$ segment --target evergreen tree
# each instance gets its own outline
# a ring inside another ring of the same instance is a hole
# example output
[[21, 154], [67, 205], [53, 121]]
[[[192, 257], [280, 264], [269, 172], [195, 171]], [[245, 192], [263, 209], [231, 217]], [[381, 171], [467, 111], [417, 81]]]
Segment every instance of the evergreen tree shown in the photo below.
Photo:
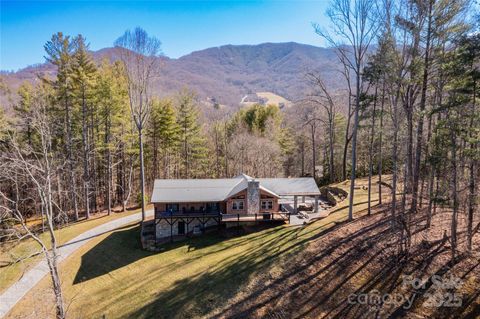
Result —
[[205, 138], [202, 133], [202, 128], [198, 121], [199, 112], [195, 103], [196, 97], [194, 93], [185, 90], [180, 93], [178, 98], [177, 113], [177, 123], [179, 128], [180, 146], [179, 145], [182, 165], [181, 174], [182, 178], [188, 178], [197, 177], [203, 174], [206, 167], [207, 151]]
[[177, 120], [175, 109], [171, 100], [164, 100], [154, 99], [152, 102], [152, 109], [146, 133], [150, 143], [149, 148], [151, 152], [152, 169], [151, 173], [152, 181], [156, 178], [162, 177], [165, 178], [171, 178], [173, 156], [178, 146], [180, 129]]
[[75, 161], [73, 149], [72, 116], [72, 72], [73, 54], [75, 47], [75, 41], [71, 41], [70, 36], [65, 36], [60, 31], [52, 36], [51, 40], [46, 43], [44, 47], [47, 54], [46, 60], [57, 67], [57, 78], [53, 81], [47, 81], [54, 88], [57, 101], [63, 117], [63, 143], [65, 150], [65, 157], [68, 167], [67, 171], [68, 179], [66, 183], [68, 185], [71, 201], [73, 205], [75, 220], [79, 219], [76, 187], [75, 168]]
[[[90, 218], [90, 212], [96, 203], [95, 189], [95, 185], [92, 185], [92, 179], [95, 169], [95, 157], [93, 153], [95, 152], [95, 139], [93, 130], [95, 123], [94, 119], [93, 94], [93, 90], [96, 73], [96, 67], [91, 57], [88, 52], [88, 48], [83, 37], [80, 34], [75, 40], [76, 47], [73, 57], [73, 72], [72, 76], [74, 96], [76, 104], [80, 107], [81, 123], [83, 174], [83, 183], [86, 219]], [[93, 192], [93, 203], [89, 200]], [[91, 167], [93, 164], [93, 172]]]
[[[129, 143], [129, 137], [123, 128], [129, 124], [131, 120], [128, 109], [128, 98], [126, 84], [121, 64], [117, 62], [112, 65], [105, 59], [98, 70], [95, 91], [95, 101], [99, 122], [99, 151], [103, 154], [102, 165], [102, 169], [99, 174], [104, 180], [104, 205], [110, 215], [113, 204], [112, 196], [114, 185], [113, 167], [116, 166], [118, 170], [122, 170], [117, 176], [116, 184], [119, 186], [119, 202], [123, 202], [124, 198], [123, 189], [123, 179], [125, 167], [121, 165], [114, 165], [115, 161], [121, 162], [124, 155], [121, 151], [124, 145]], [[114, 158], [118, 150], [118, 154], [119, 159]]]
[[31, 146], [33, 137], [33, 132], [30, 121], [28, 119], [31, 113], [33, 88], [30, 82], [25, 82], [18, 88], [19, 102], [14, 106], [14, 110], [19, 121], [18, 127], [20, 128], [24, 140]]

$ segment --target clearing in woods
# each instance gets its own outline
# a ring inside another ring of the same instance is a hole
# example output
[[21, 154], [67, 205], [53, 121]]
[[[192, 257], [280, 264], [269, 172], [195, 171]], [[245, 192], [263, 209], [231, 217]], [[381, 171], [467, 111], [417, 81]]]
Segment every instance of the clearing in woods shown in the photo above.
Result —
[[[433, 223], [439, 226], [427, 231], [423, 226], [425, 219], [420, 216], [412, 222], [414, 233], [410, 257], [398, 254], [394, 244], [398, 234], [391, 232], [388, 205], [376, 206], [370, 217], [366, 213], [367, 200], [366, 179], [361, 179], [355, 198], [355, 220], [347, 223], [348, 200], [341, 201], [327, 217], [302, 227], [279, 226], [231, 238], [209, 235], [167, 245], [162, 253], [152, 253], [141, 250], [138, 238], [139, 226], [132, 225], [98, 237], [81, 248], [61, 265], [62, 282], [71, 315], [77, 317], [137, 318], [232, 317], [316, 318], [321, 316], [343, 318], [371, 317], [377, 310], [379, 316], [397, 315], [403, 317], [430, 316], [434, 317], [457, 316], [472, 317], [479, 311], [480, 287], [478, 258], [460, 256], [456, 262], [450, 262], [448, 244], [444, 239], [442, 225], [448, 228], [448, 223]], [[457, 291], [463, 302], [460, 308], [430, 308], [422, 306], [432, 292], [429, 286], [417, 292], [402, 284], [403, 275], [410, 274], [424, 279], [434, 274], [446, 277], [453, 273], [460, 276], [463, 284]], [[14, 308], [9, 317], [23, 316], [42, 309], [43, 315], [54, 314], [53, 309], [46, 307], [45, 298], [51, 298], [50, 279], [46, 278]], [[371, 293], [376, 291], [410, 297], [416, 293], [411, 309], [405, 309], [403, 304], [386, 304], [376, 307], [346, 302], [352, 293]], [[435, 218], [447, 218], [448, 212], [439, 211]], [[349, 182], [335, 185], [347, 190]], [[95, 296], [95, 302], [91, 303], [91, 296]], [[372, 199], [377, 199], [376, 189]]]

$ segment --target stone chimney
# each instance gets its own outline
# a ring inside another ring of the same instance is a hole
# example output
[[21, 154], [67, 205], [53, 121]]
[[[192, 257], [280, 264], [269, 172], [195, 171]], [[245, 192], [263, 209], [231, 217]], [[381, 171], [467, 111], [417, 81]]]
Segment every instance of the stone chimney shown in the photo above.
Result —
[[259, 181], [255, 181], [254, 179], [250, 179], [249, 181], [248, 179], [247, 194], [247, 213], [250, 214], [254, 214], [259, 213], [260, 205], [260, 196]]

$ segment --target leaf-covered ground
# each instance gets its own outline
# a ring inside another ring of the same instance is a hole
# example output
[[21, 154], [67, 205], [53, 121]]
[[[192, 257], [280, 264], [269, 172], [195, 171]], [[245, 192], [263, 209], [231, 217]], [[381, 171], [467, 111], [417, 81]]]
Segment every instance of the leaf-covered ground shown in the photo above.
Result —
[[[434, 228], [427, 231], [423, 226], [424, 220], [421, 213], [412, 222], [413, 238], [409, 256], [397, 252], [398, 233], [391, 232], [388, 206], [376, 207], [371, 216], [366, 215], [366, 190], [361, 187], [357, 190], [355, 221], [346, 222], [348, 200], [341, 202], [328, 217], [302, 227], [277, 226], [241, 236], [227, 237], [214, 234], [164, 246], [165, 250], [159, 253], [150, 253], [140, 249], [138, 227], [133, 225], [94, 239], [69, 258], [61, 267], [63, 285], [70, 317], [75, 318], [158, 318], [339, 318], [431, 317], [474, 318], [479, 313], [480, 275], [478, 234], [476, 239], [473, 256], [460, 255], [454, 263], [450, 258], [449, 242], [443, 238], [444, 229], [449, 230], [449, 212], [445, 210], [435, 215]], [[8, 314], [12, 318], [48, 317], [53, 314], [49, 301], [51, 297], [49, 278], [45, 279]], [[461, 299], [461, 307], [427, 307], [426, 300], [437, 289], [430, 278], [435, 274], [447, 279], [451, 274], [462, 283], [452, 290], [437, 292], [442, 296], [449, 294]], [[404, 298], [395, 303], [388, 299], [382, 304], [361, 304], [351, 296], [367, 296], [387, 295]], [[421, 279], [427, 283], [416, 290], [402, 280], [405, 275]], [[407, 307], [406, 300], [413, 300], [411, 307]], [[462, 245], [465, 236], [462, 232], [460, 239]], [[339, 184], [341, 188], [349, 184]]]

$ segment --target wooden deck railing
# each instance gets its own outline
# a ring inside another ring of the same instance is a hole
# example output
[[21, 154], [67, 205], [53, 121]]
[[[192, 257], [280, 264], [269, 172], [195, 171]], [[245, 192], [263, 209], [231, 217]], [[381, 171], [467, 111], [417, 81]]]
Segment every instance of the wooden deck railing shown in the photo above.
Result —
[[158, 219], [173, 218], [204, 217], [214, 217], [219, 216], [222, 222], [250, 222], [273, 221], [285, 221], [289, 220], [289, 212], [272, 212], [268, 213], [248, 214], [223, 214], [219, 211], [193, 210], [185, 210], [183, 211], [155, 211], [155, 218]]
[[280, 220], [284, 221], [289, 220], [289, 214], [284, 212], [273, 212], [271, 213], [246, 214], [222, 214], [222, 222], [246, 222], [244, 221], [252, 222], [269, 221]]
[[192, 217], [213, 216], [217, 216], [221, 215], [221, 212], [217, 210], [183, 210], [179, 211], [155, 211], [155, 217], [156, 219], [160, 218], [179, 217]]

